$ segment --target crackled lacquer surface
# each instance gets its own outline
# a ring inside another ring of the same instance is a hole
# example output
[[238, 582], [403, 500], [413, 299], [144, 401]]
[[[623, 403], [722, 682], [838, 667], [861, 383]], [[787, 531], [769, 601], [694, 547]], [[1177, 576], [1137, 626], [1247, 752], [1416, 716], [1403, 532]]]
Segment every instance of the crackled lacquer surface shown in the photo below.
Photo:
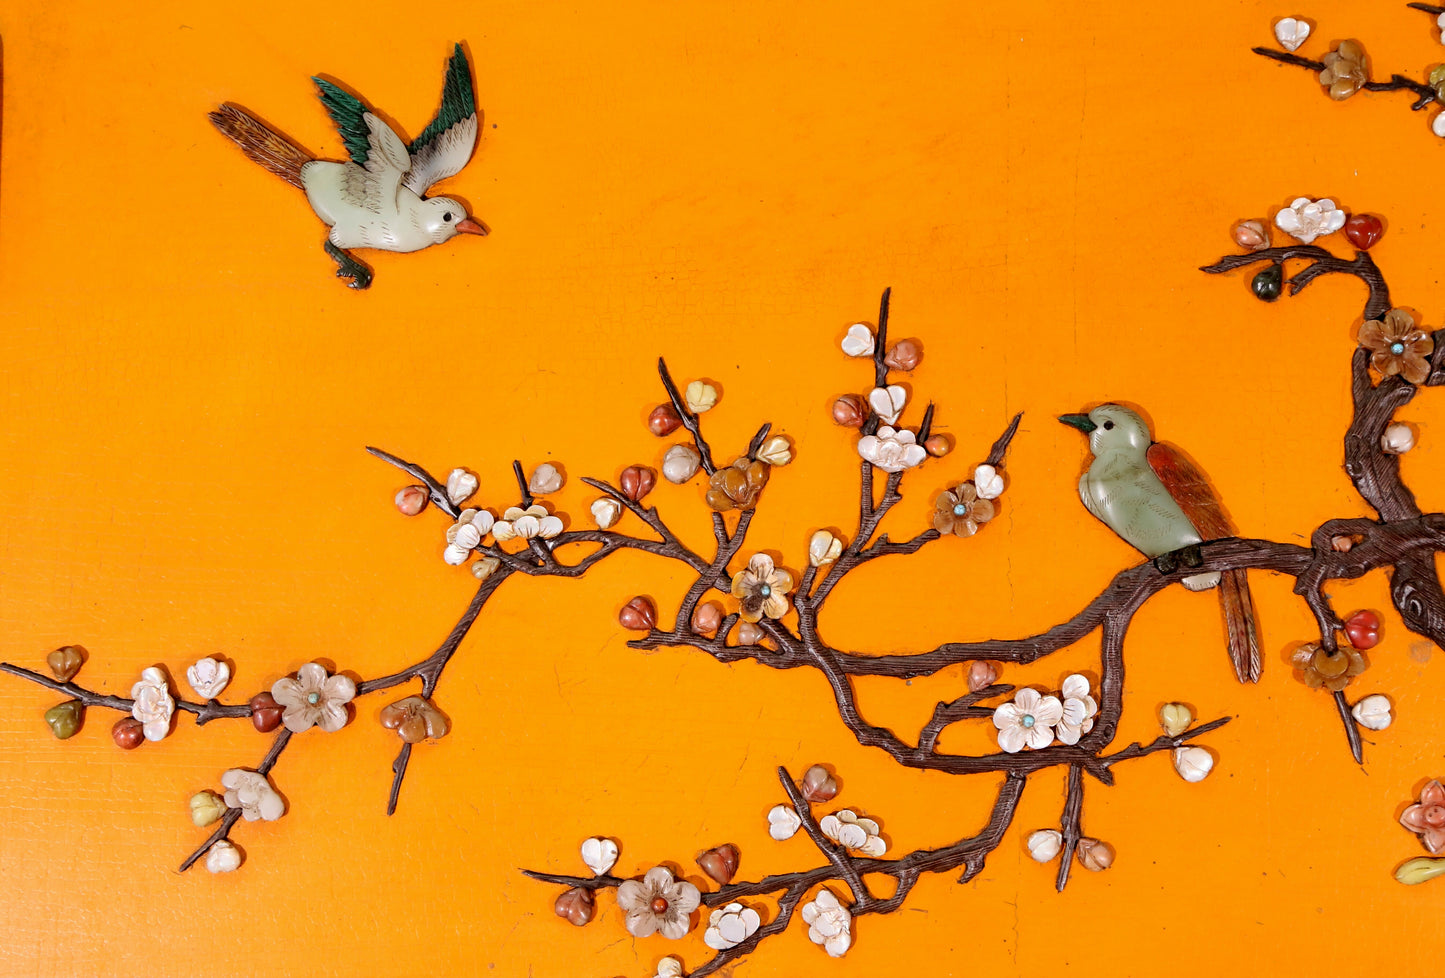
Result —
[[[1445, 205], [1429, 180], [1445, 147], [1399, 92], [1332, 102], [1305, 73], [1249, 54], [1287, 13], [1315, 21], [1303, 54], [1358, 36], [1379, 65], [1413, 70], [1445, 57], [1431, 18], [1396, 6], [1326, 0], [1293, 10], [1246, 2], [1167, 11], [1150, 4], [438, 4], [431, 7], [149, 4], [120, 18], [103, 3], [12, 4], [0, 13], [0, 658], [42, 669], [45, 652], [73, 641], [91, 650], [83, 680], [124, 696], [146, 666], [228, 657], [236, 702], [313, 659], [367, 677], [395, 671], [432, 650], [465, 607], [476, 582], [442, 560], [444, 519], [401, 517], [391, 499], [407, 480], [362, 451], [377, 444], [442, 473], [468, 465], [495, 510], [514, 502], [510, 459], [560, 462], [570, 477], [558, 504], [582, 524], [592, 497], [577, 477], [659, 462], [664, 444], [647, 432], [660, 353], [680, 380], [712, 378], [724, 395], [706, 423], [720, 453], [737, 450], [765, 417], [795, 440], [798, 460], [775, 472], [749, 543], [800, 568], [811, 531], [856, 520], [856, 453], [828, 416], [833, 397], [863, 382], [836, 344], [893, 286], [892, 335], [922, 337], [927, 356], [911, 377], [961, 451], [914, 474], [894, 515], [903, 537], [929, 526], [935, 492], [964, 478], [1017, 410], [1026, 414], [1009, 452], [1006, 503], [983, 533], [863, 567], [832, 600], [829, 626], [856, 647], [895, 651], [1037, 631], [1071, 616], [1138, 556], [1078, 505], [1082, 442], [1052, 417], [1112, 398], [1146, 406], [1156, 435], [1185, 447], [1210, 474], [1243, 534], [1300, 543], [1324, 518], [1367, 514], [1340, 469], [1350, 354], [1364, 288], [1337, 275], [1274, 307], [1254, 300], [1244, 273], [1212, 279], [1196, 269], [1231, 251], [1230, 222], [1271, 213], [1302, 194], [1386, 218], [1373, 252], [1398, 302], [1439, 328]], [[225, 877], [175, 867], [206, 834], [190, 825], [187, 799], [232, 767], [255, 765], [270, 742], [243, 721], [218, 721], [123, 754], [99, 712], [73, 740], [54, 741], [40, 715], [60, 697], [6, 676], [0, 683], [0, 973], [22, 975], [360, 974], [649, 975], [664, 953], [705, 961], [701, 926], [682, 942], [628, 938], [610, 895], [585, 930], [554, 917], [556, 891], [516, 871], [586, 872], [576, 849], [590, 835], [619, 838], [622, 876], [669, 861], [700, 882], [695, 853], [735, 842], [744, 879], [815, 864], [806, 839], [768, 839], [778, 766], [835, 765], [846, 805], [877, 819], [894, 852], [947, 843], [982, 827], [997, 779], [913, 773], [853, 741], [817, 673], [721, 665], [691, 650], [629, 651], [615, 613], [635, 593], [674, 608], [690, 579], [645, 554], [618, 554], [580, 580], [523, 581], [500, 590], [436, 689], [453, 731], [415, 753], [395, 816], [383, 815], [397, 743], [370, 696], [341, 733], [300, 735], [272, 772], [289, 813], [238, 831], [246, 865]], [[1380, 575], [1333, 588], [1338, 610], [1384, 610], [1383, 638], [1357, 691], [1389, 690], [1397, 719], [1353, 763], [1330, 704], [1289, 677], [1287, 647], [1312, 636], [1313, 619], [1283, 578], [1254, 574], [1265, 659], [1263, 683], [1241, 687], [1226, 665], [1216, 599], [1172, 588], [1149, 603], [1129, 631], [1123, 743], [1157, 736], [1156, 708], [1182, 700], [1200, 717], [1238, 716], [1207, 739], [1219, 760], [1203, 783], [1182, 781], [1164, 753], [1121, 767], [1116, 788], [1089, 791], [1085, 830], [1118, 850], [1107, 873], [1077, 873], [1062, 896], [1023, 839], [1057, 823], [1065, 773], [1033, 777], [1009, 835], [970, 884], [925, 876], [900, 914], [860, 919], [847, 958], [831, 961], [796, 929], [766, 943], [737, 975], [1156, 973], [1342, 973], [1431, 963], [1445, 883], [1400, 887], [1392, 871], [1422, 849], [1395, 819], [1445, 767], [1439, 720], [1445, 661], [1398, 625]], [[343, 150], [307, 79], [324, 71], [411, 125], [434, 110], [442, 62], [456, 39], [468, 46], [483, 120], [477, 159], [441, 188], [487, 219], [492, 235], [374, 261], [378, 282], [364, 295], [343, 288], [301, 194], [249, 163], [205, 121], [208, 109], [235, 99], [322, 156]], [[958, 667], [928, 679], [859, 681], [868, 716], [906, 732], [965, 689]], [[1442, 400], [1425, 391], [1406, 412], [1419, 434], [1403, 468], [1426, 511], [1445, 507]], [[652, 497], [691, 545], [711, 545], [700, 489], [659, 484]], [[1005, 677], [1053, 690], [1073, 671], [1096, 672], [1097, 639]], [[946, 734], [951, 750], [990, 750], [989, 724]]]

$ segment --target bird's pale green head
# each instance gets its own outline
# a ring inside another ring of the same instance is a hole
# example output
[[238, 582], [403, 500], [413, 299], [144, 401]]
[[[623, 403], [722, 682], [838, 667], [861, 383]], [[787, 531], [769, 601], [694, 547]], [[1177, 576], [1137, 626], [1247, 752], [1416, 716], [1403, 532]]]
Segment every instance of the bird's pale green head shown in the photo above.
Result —
[[1117, 404], [1103, 404], [1084, 414], [1072, 414], [1060, 416], [1058, 420], [1089, 435], [1091, 452], [1096, 456], [1116, 451], [1145, 452], [1153, 441], [1148, 425], [1134, 411]]

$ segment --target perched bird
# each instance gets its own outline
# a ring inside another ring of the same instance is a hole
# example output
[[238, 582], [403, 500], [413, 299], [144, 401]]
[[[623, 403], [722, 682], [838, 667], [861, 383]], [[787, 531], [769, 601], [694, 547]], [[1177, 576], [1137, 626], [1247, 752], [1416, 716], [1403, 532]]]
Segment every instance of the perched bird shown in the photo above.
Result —
[[[1149, 427], [1135, 412], [1116, 404], [1105, 404], [1085, 414], [1063, 415], [1058, 420], [1087, 434], [1094, 459], [1079, 481], [1079, 494], [1087, 510], [1168, 574], [1180, 566], [1193, 567], [1201, 564], [1200, 542], [1234, 535], [1234, 531], [1207, 479], [1184, 454], [1167, 444], [1153, 442]], [[1259, 681], [1262, 667], [1253, 602], [1244, 570], [1202, 573], [1184, 578], [1184, 585], [1194, 591], [1218, 587], [1231, 658], [1240, 682]]]
[[432, 185], [460, 171], [467, 163], [477, 142], [478, 122], [471, 76], [465, 54], [458, 43], [448, 63], [440, 110], [431, 122], [410, 145], [357, 98], [324, 78], [314, 77], [322, 101], [350, 153], [350, 162], [320, 161], [238, 105], [227, 103], [208, 115], [213, 124], [255, 162], [304, 192], [315, 214], [331, 228], [323, 249], [338, 264], [337, 277], [350, 278], [349, 287], [365, 290], [371, 283], [372, 271], [349, 253], [352, 249], [367, 248], [410, 253], [448, 240], [459, 233], [484, 235], [488, 232], [453, 198], [423, 196]]

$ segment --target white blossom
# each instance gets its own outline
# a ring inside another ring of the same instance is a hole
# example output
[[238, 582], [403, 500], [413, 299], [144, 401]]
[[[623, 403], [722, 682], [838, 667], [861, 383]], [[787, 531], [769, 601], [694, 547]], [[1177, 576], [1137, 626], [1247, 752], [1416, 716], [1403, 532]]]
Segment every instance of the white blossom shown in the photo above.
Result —
[[201, 699], [208, 700], [215, 698], [227, 687], [230, 679], [230, 666], [225, 662], [209, 656], [199, 660], [189, 667], [186, 674], [188, 683]]
[[529, 540], [535, 537], [546, 539], [554, 538], [562, 532], [564, 527], [560, 518], [549, 514], [546, 508], [539, 504], [535, 504], [524, 509], [517, 507], [510, 507], [503, 513], [503, 517], [492, 524], [491, 530], [494, 537], [499, 543], [515, 539]]
[[885, 425], [879, 428], [876, 435], [865, 436], [859, 440], [858, 449], [860, 456], [879, 469], [889, 472], [898, 472], [918, 465], [925, 459], [927, 454], [923, 446], [916, 444], [916, 434], [908, 429], [896, 430]]
[[1283, 231], [1305, 244], [1311, 244], [1317, 237], [1340, 231], [1346, 220], [1346, 214], [1335, 206], [1334, 200], [1328, 198], [1312, 201], [1306, 197], [1298, 197], [1288, 207], [1278, 211], [1275, 217], [1275, 224]]
[[460, 513], [456, 522], [446, 532], [447, 546], [442, 557], [449, 565], [457, 566], [465, 562], [473, 549], [480, 546], [487, 533], [493, 529], [494, 518], [489, 511], [469, 508]]
[[225, 800], [228, 807], [240, 809], [246, 821], [264, 820], [272, 821], [281, 817], [285, 810], [285, 805], [279, 794], [274, 790], [265, 776], [257, 772], [244, 769], [231, 769], [222, 774], [221, 783], [226, 789]]
[[167, 675], [160, 668], [152, 666], [143, 670], [141, 680], [133, 685], [131, 695], [133, 699], [132, 716], [142, 723], [145, 738], [150, 741], [160, 741], [168, 735], [175, 702], [170, 693]]
[[734, 902], [712, 912], [709, 921], [709, 925], [705, 933], [704, 941], [707, 946], [716, 950], [727, 950], [740, 944], [755, 934], [761, 923], [760, 915], [753, 908], [745, 908], [742, 904]]
[[1033, 749], [1047, 747], [1054, 739], [1053, 727], [1063, 718], [1063, 706], [1059, 699], [1052, 695], [1045, 697], [1036, 690], [1026, 687], [1017, 692], [1012, 702], [1002, 703], [993, 712], [993, 722], [998, 731], [998, 742], [1001, 750], [1014, 754], [1027, 746]]
[[846, 809], [823, 817], [819, 823], [819, 828], [828, 838], [848, 849], [876, 858], [886, 852], [887, 845], [879, 835], [879, 827], [876, 821], [860, 817], [850, 810]]
[[823, 888], [813, 900], [802, 908], [801, 915], [804, 922], [810, 925], [809, 938], [816, 944], [822, 945], [831, 957], [842, 957], [851, 945], [851, 914], [828, 888]]
[[1071, 745], [1077, 743], [1081, 736], [1092, 729], [1098, 709], [1097, 704], [1090, 694], [1089, 680], [1081, 674], [1072, 674], [1064, 680], [1061, 690], [1063, 701], [1063, 714], [1057, 726], [1056, 734], [1059, 741]]

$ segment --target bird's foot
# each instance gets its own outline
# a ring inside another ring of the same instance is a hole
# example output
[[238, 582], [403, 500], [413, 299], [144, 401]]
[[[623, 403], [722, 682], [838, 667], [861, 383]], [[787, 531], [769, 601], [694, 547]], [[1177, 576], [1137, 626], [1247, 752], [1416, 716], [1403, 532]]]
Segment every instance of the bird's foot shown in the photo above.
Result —
[[348, 252], [334, 245], [330, 240], [326, 240], [323, 245], [325, 251], [338, 265], [336, 273], [337, 278], [350, 279], [347, 286], [356, 290], [364, 290], [372, 284], [373, 276], [371, 269]]
[[1161, 574], [1170, 574], [1181, 568], [1199, 568], [1203, 563], [1202, 549], [1200, 544], [1194, 544], [1154, 557], [1152, 562]]

